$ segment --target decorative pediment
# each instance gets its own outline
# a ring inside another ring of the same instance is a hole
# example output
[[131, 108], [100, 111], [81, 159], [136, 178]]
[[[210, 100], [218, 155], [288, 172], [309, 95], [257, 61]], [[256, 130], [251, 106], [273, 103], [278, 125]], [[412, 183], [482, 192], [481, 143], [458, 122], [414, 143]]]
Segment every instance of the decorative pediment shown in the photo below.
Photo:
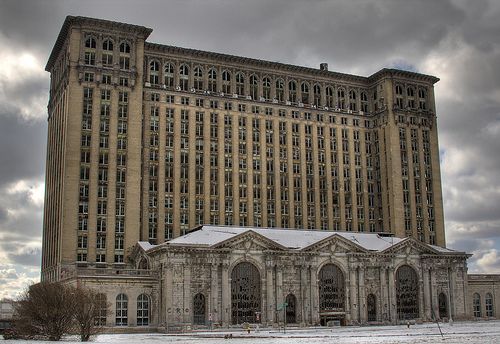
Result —
[[406, 256], [428, 254], [436, 254], [440, 253], [428, 245], [425, 244], [418, 241], [413, 238], [406, 238], [400, 242], [390, 247], [383, 251], [383, 253], [388, 253], [403, 254]]
[[332, 235], [322, 240], [312, 244], [304, 248], [303, 247], [303, 251], [307, 251], [311, 252], [335, 254], [336, 253], [343, 253], [356, 252], [360, 253], [367, 252], [364, 248], [357, 244], [341, 236], [336, 234], [332, 234]]
[[249, 230], [224, 241], [218, 243], [212, 246], [212, 248], [227, 248], [237, 250], [243, 250], [247, 252], [252, 251], [277, 250], [285, 250], [287, 249], [283, 246], [251, 230]]

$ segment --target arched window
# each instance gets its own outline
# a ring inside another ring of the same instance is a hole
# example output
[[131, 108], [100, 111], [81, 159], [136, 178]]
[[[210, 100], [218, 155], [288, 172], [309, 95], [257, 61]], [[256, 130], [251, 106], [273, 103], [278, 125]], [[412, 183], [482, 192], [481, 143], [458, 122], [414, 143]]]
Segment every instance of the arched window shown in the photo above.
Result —
[[414, 97], [414, 89], [412, 87], [408, 87], [407, 90], [407, 96], [410, 97]]
[[194, 88], [197, 90], [203, 90], [203, 72], [201, 68], [202, 67], [196, 67], [194, 70]]
[[258, 92], [258, 85], [259, 81], [257, 76], [255, 75], [251, 75], [249, 80], [250, 84], [250, 96], [251, 96], [253, 100], [257, 100], [259, 95]]
[[130, 51], [130, 46], [128, 42], [121, 42], [119, 48], [120, 54], [119, 59], [120, 69], [124, 70], [128, 70], [130, 67], [130, 55], [129, 57]]
[[88, 49], [92, 49], [90, 50], [86, 50], [84, 53], [84, 64], [89, 65], [95, 65], [96, 61], [95, 62], [96, 55], [95, 51], [96, 47], [96, 41], [94, 37], [88, 36], [85, 42], [85, 48]]
[[128, 297], [124, 294], [119, 294], [116, 298], [115, 307], [116, 311], [115, 312], [116, 317], [115, 322], [116, 326], [127, 326], [128, 322]]
[[271, 98], [271, 81], [268, 77], [264, 77], [262, 81], [263, 89], [263, 96], [266, 100], [270, 100]]
[[199, 293], [194, 296], [193, 301], [193, 324], [198, 325], [205, 325], [206, 317], [206, 305], [205, 296], [201, 293]]
[[216, 92], [217, 90], [217, 72], [214, 68], [210, 68], [208, 72], [208, 90], [211, 92]]
[[407, 95], [408, 99], [407, 100], [407, 104], [408, 108], [412, 108], [411, 109], [415, 108], [415, 98], [414, 100], [415, 91], [413, 87], [408, 87], [407, 90]]
[[159, 82], [159, 62], [154, 60], [150, 62], [150, 83], [154, 85], [157, 85]]
[[371, 322], [376, 321], [377, 319], [376, 298], [374, 294], [369, 294], [367, 297], [367, 313], [368, 321]]
[[320, 106], [321, 104], [321, 89], [320, 85], [316, 84], [315, 83], [313, 90], [313, 97], [314, 99], [313, 104], [316, 106]]
[[231, 93], [231, 76], [230, 72], [224, 70], [222, 73], [222, 92], [227, 94]]
[[113, 51], [113, 44], [112, 40], [108, 39], [105, 39], [103, 42], [102, 49], [105, 51]]
[[257, 322], [256, 316], [256, 312], [261, 312], [261, 291], [260, 274], [257, 268], [252, 264], [248, 262], [242, 262], [235, 266], [231, 274], [231, 304], [232, 324], [240, 324], [246, 322], [253, 323]]
[[288, 87], [289, 85], [289, 95], [288, 100], [292, 103], [296, 103], [297, 101], [297, 86], [296, 82], [292, 80], [293, 81], [289, 81]]
[[85, 46], [86, 48], [95, 49], [96, 47], [96, 42], [95, 38], [91, 37], [87, 37], [86, 41], [85, 42]]
[[174, 68], [173, 64], [169, 63], [166, 63], [164, 67], [164, 82], [166, 86], [166, 87], [170, 88], [174, 87]]
[[345, 109], [345, 92], [343, 88], [339, 88], [337, 91], [337, 107], [340, 109]]
[[403, 89], [401, 85], [396, 85], [395, 89], [396, 95], [396, 107], [400, 109], [402, 109], [404, 108], [403, 101]]
[[309, 85], [305, 82], [304, 81], [301, 85], [301, 102], [305, 104], [309, 104]]
[[142, 294], [137, 297], [137, 326], [149, 326], [150, 306], [149, 298], [146, 294]]
[[95, 324], [99, 326], [106, 326], [107, 312], [108, 307], [107, 303], [107, 299], [105, 294], [100, 293], [96, 295], [97, 306], [95, 320]]
[[244, 95], [244, 75], [241, 73], [237, 73], [236, 76], [236, 94], [240, 95], [240, 96]]
[[354, 90], [350, 90], [349, 95], [349, 109], [352, 111], [357, 111], [356, 100], [357, 100], [356, 93]]
[[335, 107], [334, 106], [334, 100], [333, 93], [334, 95], [333, 88], [329, 86], [325, 88], [326, 102], [326, 107], [331, 108]]
[[481, 299], [479, 294], [478, 293], [474, 293], [473, 296], [473, 313], [474, 317], [479, 318], [481, 317]]
[[102, 65], [106, 67], [111, 67], [113, 64], [113, 42], [109, 39], [107, 39], [103, 41], [102, 48], [103, 49], [102, 56]]
[[286, 305], [287, 303], [286, 310], [286, 323], [291, 324], [295, 323], [297, 322], [296, 317], [296, 299], [295, 295], [291, 294], [288, 294], [285, 299]]
[[283, 102], [284, 100], [284, 83], [283, 79], [277, 79], [276, 82], [276, 98], [279, 102]]
[[448, 316], [448, 306], [447, 297], [445, 293], [440, 293], [438, 297], [439, 319], [447, 318]]
[[400, 320], [414, 319], [419, 317], [418, 298], [418, 287], [419, 283], [417, 274], [414, 269], [407, 265], [403, 265], [396, 271], [396, 291], [397, 311]]
[[189, 67], [186, 65], [184, 64], [179, 67], [179, 86], [181, 90], [186, 91], [188, 90], [189, 86]]
[[319, 287], [320, 313], [342, 312], [344, 311], [345, 295], [345, 287], [344, 276], [341, 270], [335, 264], [327, 264], [320, 269], [319, 276]]
[[366, 93], [367, 92], [361, 92], [360, 96], [361, 104], [361, 111], [365, 112], [366, 114], [368, 111], [368, 97]]
[[485, 296], [485, 306], [486, 316], [489, 317], [493, 317], [494, 315], [494, 309], [493, 302], [493, 298], [491, 293], [487, 293]]
[[421, 88], [420, 88], [418, 92], [419, 100], [419, 109], [426, 110], [426, 93], [425, 89]]
[[129, 54], [130, 54], [130, 45], [126, 42], [122, 42], [120, 45], [120, 53]]

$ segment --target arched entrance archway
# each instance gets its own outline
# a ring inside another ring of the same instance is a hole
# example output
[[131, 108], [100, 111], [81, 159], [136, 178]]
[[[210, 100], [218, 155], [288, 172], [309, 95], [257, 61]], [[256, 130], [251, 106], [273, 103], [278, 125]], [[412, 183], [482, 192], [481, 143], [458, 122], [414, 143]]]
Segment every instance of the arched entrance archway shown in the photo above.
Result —
[[419, 308], [418, 304], [419, 292], [418, 285], [419, 283], [417, 274], [414, 269], [407, 265], [403, 265], [396, 271], [396, 290], [397, 312], [400, 320], [414, 319], [419, 317]]
[[261, 287], [260, 274], [257, 268], [252, 264], [248, 262], [243, 262], [236, 265], [232, 271], [231, 276], [231, 304], [232, 324], [240, 324], [246, 322], [253, 323], [257, 322], [256, 317], [256, 313], [261, 311]]
[[369, 322], [372, 322], [377, 320], [376, 300], [376, 298], [374, 294], [369, 294], [367, 297], [367, 318]]
[[292, 323], [296, 323], [296, 299], [295, 295], [289, 293], [286, 297], [285, 302], [287, 303], [286, 310], [286, 323], [290, 324]]
[[439, 317], [440, 319], [447, 318], [448, 316], [448, 305], [447, 298], [446, 294], [442, 293], [440, 293], [438, 297]]
[[201, 293], [199, 293], [194, 296], [193, 301], [193, 324], [198, 325], [204, 325], [206, 320], [206, 303], [205, 296]]
[[333, 264], [327, 264], [320, 269], [319, 276], [319, 303], [320, 321], [323, 326], [327, 325], [328, 321], [338, 320], [343, 322], [345, 315], [345, 287], [344, 276], [340, 268]]

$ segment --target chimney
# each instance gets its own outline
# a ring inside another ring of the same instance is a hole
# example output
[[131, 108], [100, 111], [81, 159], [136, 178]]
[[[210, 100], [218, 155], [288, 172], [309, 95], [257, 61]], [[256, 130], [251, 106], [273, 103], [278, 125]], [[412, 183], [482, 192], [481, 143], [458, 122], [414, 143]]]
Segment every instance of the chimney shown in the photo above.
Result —
[[328, 63], [320, 63], [320, 70], [323, 71], [328, 71]]

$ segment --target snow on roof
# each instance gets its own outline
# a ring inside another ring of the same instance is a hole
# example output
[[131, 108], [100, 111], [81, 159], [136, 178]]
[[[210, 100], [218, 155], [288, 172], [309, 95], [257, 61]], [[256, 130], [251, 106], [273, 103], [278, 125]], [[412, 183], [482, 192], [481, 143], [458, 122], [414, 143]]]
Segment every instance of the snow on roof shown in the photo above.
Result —
[[144, 251], [146, 251], [150, 249], [156, 245], [149, 244], [151, 243], [144, 241], [139, 241], [138, 244]]
[[200, 229], [169, 241], [165, 244], [175, 246], [193, 246], [210, 247], [241, 234], [247, 232], [251, 231], [263, 236], [281, 245], [290, 249], [300, 250], [330, 237], [337, 235], [342, 237], [370, 251], [382, 251], [400, 242], [405, 239], [393, 237], [384, 237], [374, 233], [338, 232], [319, 230], [305, 230], [289, 229], [267, 228], [244, 227], [203, 225]]

